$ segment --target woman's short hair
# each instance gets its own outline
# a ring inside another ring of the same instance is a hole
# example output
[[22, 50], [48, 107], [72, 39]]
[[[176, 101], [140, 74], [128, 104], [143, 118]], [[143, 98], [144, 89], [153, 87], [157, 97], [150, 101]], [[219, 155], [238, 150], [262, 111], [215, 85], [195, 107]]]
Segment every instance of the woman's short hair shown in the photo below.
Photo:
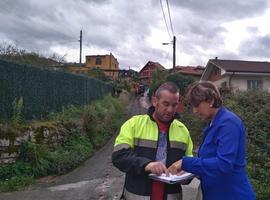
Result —
[[219, 91], [215, 85], [212, 82], [208, 81], [199, 81], [201, 82], [196, 82], [189, 87], [188, 94], [188, 98], [191, 105], [196, 107], [202, 102], [208, 102], [214, 100], [212, 107], [217, 108], [219, 108], [222, 104], [222, 99]]

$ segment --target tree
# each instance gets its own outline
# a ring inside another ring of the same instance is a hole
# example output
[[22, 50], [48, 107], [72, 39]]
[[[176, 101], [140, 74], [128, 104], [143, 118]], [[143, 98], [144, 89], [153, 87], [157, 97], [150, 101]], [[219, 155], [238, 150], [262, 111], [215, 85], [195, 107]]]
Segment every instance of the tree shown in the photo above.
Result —
[[88, 69], [87, 75], [100, 80], [107, 80], [107, 78], [103, 70], [99, 68], [93, 68], [89, 70]]
[[63, 56], [56, 53], [54, 53], [48, 58], [51, 59], [59, 63], [65, 63], [66, 62], [66, 58], [67, 54], [64, 54]]
[[44, 56], [34, 52], [30, 52], [25, 50], [26, 49], [21, 49], [15, 44], [2, 43], [1, 45], [0, 43], [0, 59], [13, 62], [20, 64], [27, 64], [40, 67], [48, 67], [58, 65], [61, 63], [65, 62], [65, 56], [67, 55], [61, 56], [55, 53], [51, 56], [48, 58]]
[[169, 75], [168, 72], [164, 71], [154, 71], [153, 76], [152, 74], [151, 84], [149, 88], [149, 91], [148, 95], [149, 99], [150, 100], [154, 91], [163, 83], [167, 81], [170, 81], [174, 83], [179, 87], [180, 93], [183, 97], [185, 95], [187, 91], [187, 87], [195, 81], [193, 77], [187, 75], [183, 75], [178, 73]]
[[186, 94], [188, 86], [194, 82], [195, 81], [193, 77], [187, 75], [183, 75], [178, 73], [170, 75], [166, 78], [166, 81], [170, 81], [174, 83], [179, 87], [180, 93], [183, 97]]

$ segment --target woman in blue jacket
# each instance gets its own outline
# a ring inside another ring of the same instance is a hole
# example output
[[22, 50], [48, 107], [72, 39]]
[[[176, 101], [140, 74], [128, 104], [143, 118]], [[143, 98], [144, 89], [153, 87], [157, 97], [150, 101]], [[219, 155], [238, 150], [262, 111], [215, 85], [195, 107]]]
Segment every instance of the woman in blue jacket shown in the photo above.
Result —
[[218, 90], [212, 82], [204, 81], [206, 82], [196, 82], [189, 90], [188, 95], [189, 101], [193, 108], [193, 112], [201, 118], [210, 121], [204, 130], [203, 140], [198, 153], [198, 158], [192, 157], [186, 157], [174, 163], [168, 170], [172, 173], [176, 173], [180, 170], [182, 170], [196, 174], [200, 177], [202, 191], [204, 200], [255, 200], [255, 194], [248, 179], [246, 172], [246, 132], [242, 120], [235, 114], [223, 106], [220, 94]]

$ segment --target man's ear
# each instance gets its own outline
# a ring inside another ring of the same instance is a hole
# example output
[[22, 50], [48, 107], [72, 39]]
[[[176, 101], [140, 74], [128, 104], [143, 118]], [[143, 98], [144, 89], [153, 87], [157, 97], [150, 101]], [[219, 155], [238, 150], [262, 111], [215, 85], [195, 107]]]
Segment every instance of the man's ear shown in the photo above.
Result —
[[152, 105], [155, 107], [157, 104], [158, 100], [156, 96], [154, 95], [152, 95], [151, 100]]

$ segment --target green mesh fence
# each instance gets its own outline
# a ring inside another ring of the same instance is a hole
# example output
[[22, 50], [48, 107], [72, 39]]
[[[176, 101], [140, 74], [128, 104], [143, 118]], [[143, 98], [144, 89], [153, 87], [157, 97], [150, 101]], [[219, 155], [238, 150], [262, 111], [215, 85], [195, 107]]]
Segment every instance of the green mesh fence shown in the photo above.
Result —
[[46, 117], [48, 113], [60, 111], [63, 106], [71, 105], [84, 105], [94, 100], [102, 98], [105, 95], [111, 92], [112, 87], [108, 84], [98, 80], [81, 75], [77, 75], [64, 72], [38, 68], [26, 65], [21, 65], [0, 60], [0, 119], [10, 119], [13, 114], [13, 109], [12, 102], [16, 99], [23, 98], [23, 109], [22, 113], [24, 119], [30, 119]]

